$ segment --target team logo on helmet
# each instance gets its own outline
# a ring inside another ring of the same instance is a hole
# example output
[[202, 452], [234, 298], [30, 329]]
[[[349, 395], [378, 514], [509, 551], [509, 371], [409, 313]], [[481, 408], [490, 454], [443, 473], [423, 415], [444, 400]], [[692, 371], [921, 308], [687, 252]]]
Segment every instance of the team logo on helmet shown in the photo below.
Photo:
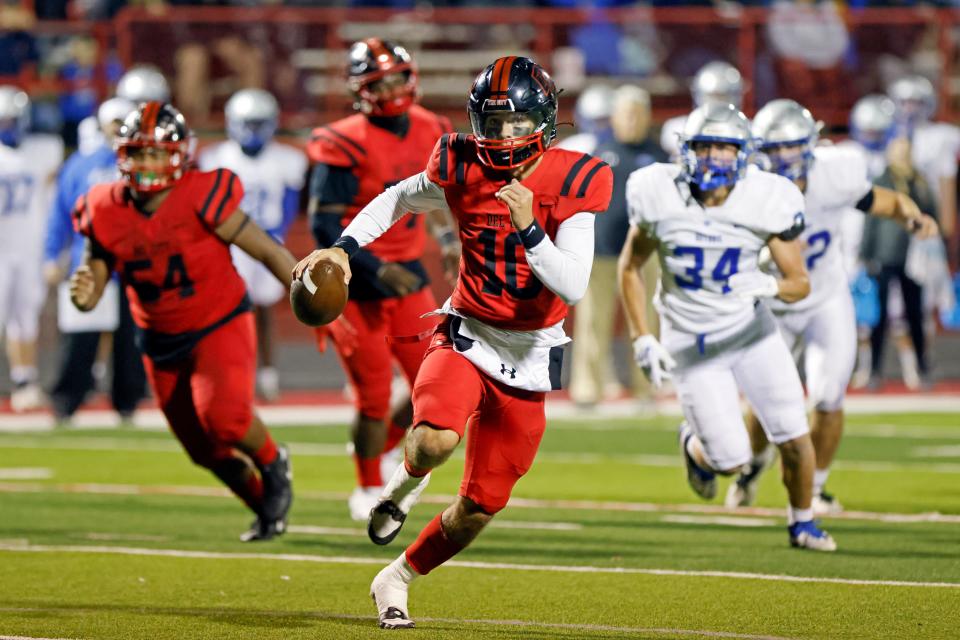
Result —
[[557, 91], [553, 81], [542, 67], [527, 57], [510, 56], [501, 58], [485, 68], [475, 79], [468, 99], [468, 111], [481, 162], [494, 169], [513, 169], [524, 165], [541, 156], [556, 137]]
[[126, 183], [133, 190], [142, 193], [153, 193], [166, 189], [182, 176], [189, 159], [191, 135], [183, 115], [169, 103], [146, 102], [127, 116], [115, 141], [118, 168]]
[[355, 97], [354, 108], [367, 115], [392, 117], [402, 115], [419, 99], [418, 74], [412, 58], [405, 48], [394, 43], [376, 38], [369, 38], [355, 43], [350, 47], [347, 73], [348, 79], [348, 87]]

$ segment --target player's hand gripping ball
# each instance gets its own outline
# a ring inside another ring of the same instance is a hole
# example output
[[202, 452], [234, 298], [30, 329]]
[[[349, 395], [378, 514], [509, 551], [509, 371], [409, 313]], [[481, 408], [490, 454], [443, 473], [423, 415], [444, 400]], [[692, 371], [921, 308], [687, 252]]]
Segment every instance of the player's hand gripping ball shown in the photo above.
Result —
[[344, 309], [348, 298], [348, 289], [345, 283], [343, 270], [339, 266], [328, 260], [320, 260], [311, 268], [303, 271], [301, 278], [293, 280], [290, 289], [290, 303], [296, 317], [304, 324], [315, 327], [328, 324], [340, 316]]

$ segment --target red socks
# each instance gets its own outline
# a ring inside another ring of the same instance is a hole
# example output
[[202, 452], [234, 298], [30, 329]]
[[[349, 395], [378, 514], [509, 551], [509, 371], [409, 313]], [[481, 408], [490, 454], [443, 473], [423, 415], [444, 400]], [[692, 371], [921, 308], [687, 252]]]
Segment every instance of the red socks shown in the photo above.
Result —
[[461, 551], [465, 547], [457, 543], [449, 540], [442, 528], [442, 511], [422, 530], [418, 537], [406, 550], [406, 558], [411, 567], [420, 575], [425, 575], [448, 560]]
[[265, 443], [254, 453], [254, 458], [259, 468], [270, 464], [275, 461], [278, 453], [276, 445], [271, 436], [267, 434]]
[[389, 420], [387, 428], [387, 435], [384, 448], [384, 452], [387, 452], [393, 449], [404, 437], [408, 428], [400, 426], [392, 420]]
[[362, 487], [378, 487], [383, 485], [380, 467], [380, 456], [372, 458], [361, 458], [355, 452], [354, 456], [358, 485]]

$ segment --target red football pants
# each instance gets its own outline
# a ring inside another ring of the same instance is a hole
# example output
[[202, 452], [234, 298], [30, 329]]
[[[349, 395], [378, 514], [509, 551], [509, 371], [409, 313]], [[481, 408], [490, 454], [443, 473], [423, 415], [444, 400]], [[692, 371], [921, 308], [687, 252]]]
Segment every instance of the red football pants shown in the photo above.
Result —
[[445, 322], [433, 337], [413, 389], [414, 425], [425, 424], [435, 428], [453, 430], [461, 436], [467, 431], [465, 470], [458, 494], [475, 502], [488, 514], [494, 514], [505, 507], [515, 484], [530, 469], [545, 429], [545, 393], [517, 389], [503, 384], [484, 374], [462, 355], [454, 351], [445, 332]]
[[171, 429], [180, 441], [192, 460], [200, 466], [211, 468], [216, 461], [231, 457], [233, 445], [245, 436], [253, 418], [253, 394], [256, 365], [256, 339], [253, 313], [247, 312], [239, 315], [200, 340], [187, 359], [167, 365], [157, 365], [148, 357], [143, 358], [148, 379]]
[[342, 315], [357, 333], [347, 343], [334, 339], [338, 354], [355, 392], [355, 403], [359, 414], [374, 420], [383, 420], [390, 411], [392, 372], [391, 363], [395, 361], [412, 388], [429, 342], [427, 338], [417, 340], [416, 336], [429, 332], [438, 323], [435, 317], [421, 318], [422, 315], [436, 309], [438, 304], [428, 286], [408, 296], [372, 301], [349, 301]]

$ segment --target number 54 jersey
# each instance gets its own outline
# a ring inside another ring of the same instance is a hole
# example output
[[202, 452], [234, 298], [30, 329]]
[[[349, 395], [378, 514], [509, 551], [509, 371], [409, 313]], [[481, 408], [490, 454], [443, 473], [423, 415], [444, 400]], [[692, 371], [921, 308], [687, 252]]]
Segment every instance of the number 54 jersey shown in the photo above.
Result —
[[121, 181], [97, 185], [78, 199], [72, 214], [76, 230], [89, 238], [94, 257], [102, 258], [120, 274], [129, 297], [132, 316], [138, 327], [160, 333], [174, 335], [204, 330], [222, 320], [237, 309], [245, 299], [246, 287], [233, 265], [228, 244], [213, 231], [238, 209], [244, 193], [240, 180], [229, 170], [221, 169], [213, 172], [187, 171], [174, 185], [158, 209], [150, 214], [139, 211]]
[[[496, 198], [496, 193], [510, 181], [507, 173], [490, 170], [479, 161], [474, 137], [461, 134], [448, 134], [441, 137], [432, 155], [426, 171], [427, 179], [443, 188], [447, 204], [458, 223], [462, 249], [459, 277], [451, 299], [452, 308], [467, 316], [499, 329], [533, 331], [553, 326], [565, 319], [568, 308], [564, 301], [538, 281], [527, 262], [521, 240], [512, 224], [508, 207]], [[602, 213], [608, 207], [612, 192], [612, 172], [607, 164], [588, 154], [567, 151], [555, 147], [547, 150], [533, 172], [522, 180], [522, 184], [533, 192], [533, 215], [548, 237], [554, 242], [560, 224], [578, 212]]]
[[704, 207], [693, 197], [678, 165], [657, 163], [631, 173], [627, 183], [627, 202], [631, 224], [640, 228], [658, 241], [658, 251], [662, 275], [656, 300], [658, 310], [676, 330], [694, 334], [707, 334], [724, 331], [746, 322], [754, 316], [753, 302], [731, 294], [727, 279], [735, 273], [758, 270], [758, 254], [772, 236], [793, 236], [802, 230], [804, 201], [800, 190], [788, 179], [751, 166], [744, 177], [738, 180], [724, 203], [717, 207]]

